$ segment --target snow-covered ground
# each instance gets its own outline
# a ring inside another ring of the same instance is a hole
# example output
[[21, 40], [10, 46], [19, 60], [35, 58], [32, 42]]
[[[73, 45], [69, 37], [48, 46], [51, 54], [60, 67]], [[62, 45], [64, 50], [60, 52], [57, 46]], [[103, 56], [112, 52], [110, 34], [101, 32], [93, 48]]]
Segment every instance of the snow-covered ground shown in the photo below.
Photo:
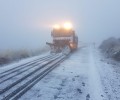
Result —
[[[21, 100], [120, 100], [120, 63], [115, 61], [111, 59], [107, 59], [100, 53], [98, 49], [97, 49], [92, 46], [85, 46], [81, 48], [80, 48], [75, 52], [71, 55], [63, 62], [56, 68], [46, 76], [40, 81], [32, 88], [25, 94], [19, 99]], [[36, 59], [38, 57], [33, 58], [29, 59], [30, 60]], [[22, 63], [24, 62], [26, 61], [22, 61]], [[48, 54], [43, 55], [44, 56]]]
[[50, 73], [38, 83], [29, 91], [19, 99], [22, 100], [120, 100], [120, 69], [118, 65], [119, 64], [120, 65], [118, 62], [113, 61], [114, 63], [108, 63], [108, 61], [109, 60], [109, 62], [113, 62], [110, 60], [104, 58], [99, 51], [91, 46], [89, 46], [82, 48], [78, 49], [78, 51], [73, 54], [59, 66]]
[[99, 68], [99, 72], [101, 79], [101, 80], [103, 87], [104, 92], [105, 92], [108, 99], [109, 100], [120, 100], [120, 62], [118, 62], [112, 59], [107, 59], [100, 54], [100, 52], [96, 51], [97, 54], [95, 58], [96, 58], [96, 63], [99, 65], [98, 70]]

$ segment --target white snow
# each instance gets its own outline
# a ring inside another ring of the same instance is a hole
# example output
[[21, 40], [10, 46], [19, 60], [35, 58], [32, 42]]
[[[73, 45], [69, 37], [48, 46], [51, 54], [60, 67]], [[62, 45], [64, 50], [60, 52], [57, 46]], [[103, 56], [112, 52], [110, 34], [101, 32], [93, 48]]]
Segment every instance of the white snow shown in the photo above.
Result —
[[107, 59], [102, 56], [97, 50], [96, 53], [98, 54], [95, 58], [100, 60], [96, 60], [98, 64], [99, 73], [100, 75], [102, 84], [104, 87], [103, 86], [104, 91], [106, 94], [108, 98], [108, 100], [120, 100], [120, 62], [115, 61], [112, 59]]
[[[105, 58], [99, 51], [97, 48], [93, 48], [95, 47], [91, 45], [89, 46], [84, 46], [80, 48], [75, 52], [71, 55], [63, 62], [51, 72], [41, 80], [32, 88], [19, 99], [21, 100], [120, 100], [120, 63], [115, 61], [114, 60]], [[36, 58], [45, 56], [46, 54], [44, 55], [33, 58], [29, 59], [31, 60], [22, 61], [22, 63], [25, 63], [27, 61], [31, 61]], [[6, 70], [7, 67], [10, 68], [18, 64], [7, 66], [2, 69], [5, 70]]]
[[100, 77], [98, 68], [95, 57], [94, 57], [95, 55], [93, 47], [87, 46], [89, 47], [80, 48], [67, 59], [59, 66], [43, 79], [38, 83], [19, 100], [23, 100], [62, 100], [107, 100], [107, 97], [105, 93], [104, 92]]
[[89, 67], [90, 65], [89, 70], [89, 77], [90, 91], [91, 95], [93, 100], [102, 100], [104, 95], [105, 98], [105, 93], [103, 92], [103, 88], [101, 82], [100, 75], [99, 74], [99, 70], [97, 69], [99, 64], [97, 63], [96, 62], [93, 52], [95, 52], [94, 49], [91, 48], [90, 51], [90, 63]]

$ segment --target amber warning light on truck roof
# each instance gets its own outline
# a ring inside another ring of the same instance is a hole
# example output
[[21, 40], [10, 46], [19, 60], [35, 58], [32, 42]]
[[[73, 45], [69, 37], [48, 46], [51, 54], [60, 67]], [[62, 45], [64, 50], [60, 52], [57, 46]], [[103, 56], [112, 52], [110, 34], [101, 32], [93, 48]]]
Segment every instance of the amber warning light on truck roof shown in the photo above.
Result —
[[73, 26], [70, 22], [66, 22], [61, 25], [57, 24], [53, 25], [53, 29], [57, 29], [58, 30], [62, 28], [62, 29], [69, 30], [73, 28]]
[[64, 28], [64, 29], [68, 30], [73, 28], [72, 24], [70, 22], [66, 22], [66, 24], [65, 22], [63, 26]]

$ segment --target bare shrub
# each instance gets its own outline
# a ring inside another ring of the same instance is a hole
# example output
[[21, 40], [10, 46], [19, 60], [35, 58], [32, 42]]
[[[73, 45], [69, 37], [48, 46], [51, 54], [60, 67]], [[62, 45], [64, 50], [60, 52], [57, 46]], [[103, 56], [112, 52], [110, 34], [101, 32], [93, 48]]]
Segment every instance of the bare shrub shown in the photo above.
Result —
[[120, 39], [117, 39], [113, 37], [109, 38], [108, 39], [103, 41], [100, 46], [99, 48], [100, 48], [103, 53], [107, 55], [107, 57], [111, 57], [116, 59], [119, 60], [120, 60]]

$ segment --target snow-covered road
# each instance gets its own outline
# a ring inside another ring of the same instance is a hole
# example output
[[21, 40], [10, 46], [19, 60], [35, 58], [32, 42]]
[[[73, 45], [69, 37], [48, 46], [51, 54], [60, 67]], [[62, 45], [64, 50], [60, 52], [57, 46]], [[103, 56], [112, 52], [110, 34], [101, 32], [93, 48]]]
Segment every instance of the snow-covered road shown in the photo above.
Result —
[[85, 46], [87, 47], [79, 48], [78, 50], [68, 57], [69, 58], [62, 63], [45, 77], [40, 81], [32, 88], [25, 94], [19, 99], [21, 100], [120, 100], [120, 67], [119, 69], [120, 63], [118, 62], [116, 62], [110, 59], [107, 59], [99, 52], [100, 51], [92, 46]]
[[[117, 76], [115, 76], [119, 73], [114, 72], [113, 65], [112, 67], [113, 63], [109, 64], [108, 63], [100, 53], [99, 51], [91, 46], [87, 46], [89, 47], [86, 47], [78, 49], [78, 51], [73, 54], [65, 61], [59, 66], [50, 73], [43, 79], [37, 84], [20, 99], [23, 100], [120, 100], [120, 78]], [[118, 94], [117, 95], [114, 91], [115, 88]], [[116, 82], [115, 83], [115, 84], [112, 83]]]

